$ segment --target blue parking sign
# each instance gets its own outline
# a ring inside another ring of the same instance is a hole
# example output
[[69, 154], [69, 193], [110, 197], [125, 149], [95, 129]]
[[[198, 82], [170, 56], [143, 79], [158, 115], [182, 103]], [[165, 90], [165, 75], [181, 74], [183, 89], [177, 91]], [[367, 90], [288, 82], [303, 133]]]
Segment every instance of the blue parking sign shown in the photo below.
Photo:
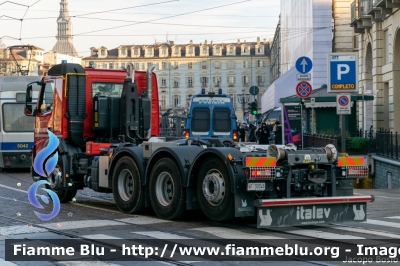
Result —
[[358, 92], [358, 73], [357, 69], [358, 63], [358, 53], [329, 53], [328, 56], [328, 78], [327, 91], [340, 93], [347, 92]]

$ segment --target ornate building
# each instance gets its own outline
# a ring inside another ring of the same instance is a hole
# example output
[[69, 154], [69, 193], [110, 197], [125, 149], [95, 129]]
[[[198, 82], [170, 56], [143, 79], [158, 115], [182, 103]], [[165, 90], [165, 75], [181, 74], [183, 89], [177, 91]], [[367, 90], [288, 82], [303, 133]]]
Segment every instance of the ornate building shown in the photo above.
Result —
[[71, 56], [78, 57], [78, 54], [75, 49], [72, 43], [71, 26], [71, 20], [69, 16], [68, 9], [68, 4], [67, 0], [61, 0], [60, 5], [60, 12], [59, 16], [57, 20], [58, 28], [57, 35], [56, 37], [57, 41], [55, 45], [52, 50], [57, 53]]
[[[191, 41], [187, 44], [159, 43], [148, 45], [123, 45], [110, 50], [103, 46], [97, 48], [91, 47], [91, 56], [82, 59], [82, 66], [88, 66], [90, 61], [94, 62], [96, 68], [115, 69], [125, 68], [128, 63], [132, 62], [137, 70], [145, 70], [152, 64], [156, 65], [156, 70], [159, 89], [161, 110], [178, 109], [185, 111], [188, 106], [190, 98], [193, 94], [201, 93], [201, 88], [217, 91], [221, 87], [224, 94], [230, 94], [234, 101], [236, 114], [239, 119], [243, 118], [242, 106], [238, 103], [237, 94], [248, 93], [251, 86], [259, 86], [260, 96], [270, 84], [270, 46], [266, 39], [262, 43], [258, 37], [256, 42], [237, 41], [237, 43], [219, 43], [207, 42], [196, 44]], [[254, 101], [252, 95], [250, 101]]]

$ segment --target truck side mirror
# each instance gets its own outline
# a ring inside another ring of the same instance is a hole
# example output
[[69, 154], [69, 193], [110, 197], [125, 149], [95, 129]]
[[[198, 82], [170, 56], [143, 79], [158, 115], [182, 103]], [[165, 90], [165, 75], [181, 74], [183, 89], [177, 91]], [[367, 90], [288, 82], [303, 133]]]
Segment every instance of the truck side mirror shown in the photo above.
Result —
[[32, 86], [31, 84], [27, 87], [26, 94], [26, 103], [28, 103], [32, 102]]
[[[32, 103], [32, 91], [33, 91], [32, 87], [32, 83], [31, 83], [29, 84], [28, 84], [26, 92], [26, 98], [25, 103], [24, 114], [27, 116], [35, 116], [36, 114], [36, 109], [37, 108], [33, 109], [33, 105], [29, 103]], [[35, 82], [34, 82], [34, 83], [38, 84]]]
[[24, 114], [27, 116], [33, 116], [32, 109], [32, 105], [26, 104], [24, 110]]

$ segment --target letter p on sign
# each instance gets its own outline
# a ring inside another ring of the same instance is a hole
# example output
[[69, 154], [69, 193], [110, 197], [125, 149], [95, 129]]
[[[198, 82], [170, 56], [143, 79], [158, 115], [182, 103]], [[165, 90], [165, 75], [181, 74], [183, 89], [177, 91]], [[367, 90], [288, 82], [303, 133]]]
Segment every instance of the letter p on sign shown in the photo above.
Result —
[[350, 69], [349, 65], [345, 64], [337, 64], [337, 80], [341, 80], [342, 75], [347, 74], [349, 73]]

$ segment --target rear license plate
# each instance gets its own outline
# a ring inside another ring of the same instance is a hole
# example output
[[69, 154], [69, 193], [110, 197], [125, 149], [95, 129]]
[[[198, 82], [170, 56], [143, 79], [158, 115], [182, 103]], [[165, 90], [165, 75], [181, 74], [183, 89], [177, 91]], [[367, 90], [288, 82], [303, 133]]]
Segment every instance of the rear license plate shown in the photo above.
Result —
[[265, 183], [248, 183], [247, 188], [248, 191], [265, 191]]

